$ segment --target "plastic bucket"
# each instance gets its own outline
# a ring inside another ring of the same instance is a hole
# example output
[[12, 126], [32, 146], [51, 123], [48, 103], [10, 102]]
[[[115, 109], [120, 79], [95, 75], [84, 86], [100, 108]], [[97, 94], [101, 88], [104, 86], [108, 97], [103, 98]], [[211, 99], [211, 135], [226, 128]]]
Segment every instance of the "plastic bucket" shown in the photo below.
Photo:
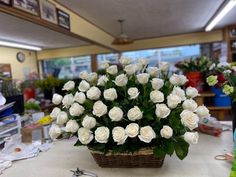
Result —
[[223, 93], [221, 89], [220, 88], [212, 87], [212, 92], [215, 93], [215, 96], [213, 100], [214, 104], [214, 106], [219, 107], [230, 107], [231, 105], [231, 98]]

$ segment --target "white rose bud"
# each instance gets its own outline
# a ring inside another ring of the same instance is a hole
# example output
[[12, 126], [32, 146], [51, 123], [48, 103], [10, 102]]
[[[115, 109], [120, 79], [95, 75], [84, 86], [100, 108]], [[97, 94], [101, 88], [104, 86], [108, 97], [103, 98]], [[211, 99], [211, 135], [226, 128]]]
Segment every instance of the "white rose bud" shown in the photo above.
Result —
[[165, 118], [170, 114], [171, 110], [164, 104], [156, 104], [156, 109], [155, 113], [158, 118]]
[[171, 138], [173, 134], [173, 130], [170, 126], [164, 125], [160, 132], [161, 136], [162, 137], [167, 139]]
[[53, 124], [50, 129], [49, 132], [50, 137], [53, 139], [55, 139], [60, 136], [62, 132], [61, 133], [61, 129], [58, 125], [54, 124]]
[[69, 81], [65, 83], [62, 89], [63, 90], [70, 91], [68, 90], [73, 90], [75, 86], [75, 82], [73, 81]]
[[189, 110], [193, 112], [197, 109], [198, 106], [196, 102], [192, 99], [188, 99], [184, 101], [182, 106], [183, 106], [184, 109]]
[[125, 66], [124, 70], [128, 75], [132, 75], [135, 74], [136, 70], [136, 68], [134, 64], [128, 64], [130, 65]]
[[172, 109], [177, 107], [178, 104], [181, 103], [182, 99], [181, 101], [181, 97], [177, 96], [179, 95], [173, 94], [169, 94], [171, 95], [167, 96], [167, 103], [168, 107]]
[[140, 84], [147, 84], [149, 80], [150, 75], [147, 73], [142, 73], [137, 75], [137, 79]]
[[65, 124], [68, 120], [68, 116], [66, 112], [62, 111], [58, 114], [56, 122], [58, 125], [62, 125]]
[[93, 114], [98, 117], [100, 117], [106, 114], [107, 112], [107, 107], [102, 101], [98, 101], [94, 103], [93, 108]]
[[89, 129], [85, 128], [79, 128], [78, 133], [78, 138], [81, 143], [85, 145], [89, 144], [93, 139], [93, 137], [94, 137], [92, 133]]
[[84, 110], [85, 110], [83, 106], [82, 106], [77, 103], [73, 103], [69, 110], [70, 115], [73, 116], [81, 116], [79, 115], [83, 114]]
[[96, 119], [93, 117], [91, 117], [87, 115], [83, 118], [82, 125], [84, 127], [90, 129], [94, 128], [96, 125]]
[[107, 69], [109, 66], [109, 61], [105, 61], [98, 66], [102, 69]]
[[160, 70], [164, 72], [168, 71], [169, 69], [170, 64], [167, 62], [160, 62], [159, 65]]
[[140, 58], [139, 60], [139, 64], [143, 66], [144, 67], [148, 64], [148, 60], [145, 58]]
[[110, 133], [109, 129], [107, 127], [101, 126], [103, 127], [98, 127], [95, 131], [95, 140], [100, 143], [107, 143]]
[[179, 75], [175, 74], [174, 74], [169, 78], [171, 79], [169, 79], [171, 84], [176, 86], [180, 86], [182, 84], [181, 79], [181, 77]]
[[85, 94], [82, 92], [76, 92], [75, 96], [74, 97], [74, 101], [79, 102], [77, 103], [83, 104], [85, 102], [86, 98]]
[[130, 97], [130, 99], [136, 99], [139, 95], [140, 92], [139, 91], [136, 87], [132, 87], [128, 89], [128, 94]]
[[76, 120], [69, 120], [66, 125], [65, 130], [67, 132], [69, 132], [74, 133], [78, 131], [79, 127], [78, 122], [77, 124]]
[[80, 71], [79, 77], [83, 80], [87, 80], [88, 76], [88, 72], [86, 71], [82, 71], [81, 73]]
[[155, 91], [151, 91], [150, 94], [150, 98], [153, 103], [160, 103], [164, 101], [164, 94], [161, 92], [157, 90], [153, 90]]
[[103, 95], [106, 100], [113, 101], [116, 99], [117, 99], [117, 94], [116, 89], [112, 88], [104, 90]]
[[127, 136], [133, 138], [136, 137], [139, 133], [139, 125], [136, 123], [129, 123], [131, 124], [127, 125], [125, 130], [127, 135], [129, 135]]
[[108, 114], [111, 120], [114, 121], [120, 121], [123, 117], [123, 111], [118, 107], [113, 107], [109, 112]]
[[100, 88], [98, 88], [94, 86], [92, 87], [88, 90], [86, 94], [87, 95], [87, 99], [88, 98], [91, 100], [98, 100], [99, 99], [101, 95], [101, 91], [98, 89]]
[[131, 59], [129, 58], [124, 57], [122, 56], [119, 60], [120, 62], [123, 66], [126, 65], [130, 64], [131, 63]]
[[52, 103], [56, 105], [59, 105], [62, 101], [63, 97], [62, 96], [58, 94], [54, 94], [52, 99]]
[[181, 119], [181, 123], [185, 126], [189, 128], [191, 130], [192, 130], [198, 127], [198, 124], [199, 118], [196, 114], [191, 111], [187, 110], [184, 110], [180, 115]]
[[160, 70], [156, 67], [149, 67], [146, 69], [148, 74], [150, 74], [150, 76], [155, 77], [159, 74]]
[[118, 75], [115, 79], [115, 84], [120, 87], [126, 86], [128, 81], [128, 79], [126, 75], [125, 74], [122, 74]]
[[192, 144], [197, 144], [198, 142], [199, 136], [198, 132], [186, 132], [184, 135], [184, 139], [187, 143]]
[[199, 106], [196, 110], [197, 115], [201, 118], [206, 118], [210, 117], [209, 110], [204, 106]]
[[135, 106], [129, 110], [127, 114], [128, 119], [132, 121], [135, 121], [141, 119], [143, 117], [143, 113], [141, 111], [138, 106]]
[[172, 94], [179, 95], [177, 96], [181, 97], [181, 100], [184, 101], [186, 99], [184, 90], [179, 87], [174, 87], [173, 92], [172, 90]]
[[153, 78], [151, 81], [152, 87], [154, 90], [158, 90], [162, 88], [164, 84], [164, 81], [161, 79], [157, 78]]
[[63, 107], [64, 105], [67, 109], [70, 105], [72, 105], [74, 101], [74, 98], [72, 94], [68, 94], [66, 95], [65, 95], [62, 101]]
[[61, 109], [57, 107], [56, 107], [54, 108], [53, 109], [51, 113], [50, 112], [50, 117], [54, 119], [56, 119], [58, 115], [61, 111]]
[[156, 138], [156, 134], [152, 128], [151, 126], [144, 126], [146, 127], [142, 127], [140, 130], [140, 135], [138, 136], [140, 140], [146, 143], [150, 143], [152, 140], [152, 139]]
[[88, 74], [87, 81], [91, 83], [94, 82], [96, 82], [98, 78], [98, 76], [96, 72], [91, 72], [93, 73]]
[[117, 65], [113, 65], [109, 66], [106, 70], [106, 72], [112, 75], [114, 75], [118, 73], [118, 70]]
[[84, 92], [86, 92], [88, 89], [89, 91], [90, 85], [87, 81], [83, 80], [82, 80], [79, 85], [78, 87], [79, 91]]
[[97, 85], [100, 86], [105, 86], [106, 82], [107, 84], [108, 79], [106, 75], [101, 76], [98, 80], [98, 81]]
[[128, 136], [126, 135], [125, 130], [123, 127], [115, 127], [114, 129], [113, 127], [112, 134], [112, 135], [114, 142], [117, 142], [117, 145], [121, 145], [124, 144]]
[[191, 87], [188, 87], [186, 90], [186, 94], [188, 97], [193, 98], [197, 97], [199, 94], [197, 89], [193, 87], [189, 86]]

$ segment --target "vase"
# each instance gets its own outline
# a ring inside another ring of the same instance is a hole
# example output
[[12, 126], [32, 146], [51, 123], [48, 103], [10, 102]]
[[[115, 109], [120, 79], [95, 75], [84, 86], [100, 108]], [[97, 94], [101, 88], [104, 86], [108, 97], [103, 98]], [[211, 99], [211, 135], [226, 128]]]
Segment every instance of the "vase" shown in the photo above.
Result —
[[143, 149], [145, 150], [140, 150], [137, 152], [132, 154], [130, 153], [120, 153], [114, 154], [110, 152], [106, 153], [108, 154], [103, 154], [102, 152], [90, 150], [91, 153], [94, 159], [99, 166], [105, 168], [160, 168], [163, 164], [165, 156], [160, 158], [153, 155], [153, 150], [149, 150]]
[[214, 105], [214, 106], [219, 107], [230, 107], [231, 105], [231, 98], [225, 94], [223, 93], [221, 88], [213, 87], [212, 87], [211, 91], [212, 89], [212, 91], [215, 95], [213, 99]]
[[24, 100], [26, 101], [32, 98], [35, 98], [35, 89], [33, 88], [25, 88], [24, 91]]
[[203, 92], [203, 87], [204, 83], [203, 85], [202, 73], [197, 71], [195, 72], [189, 72], [185, 74], [188, 80], [187, 85], [186, 83], [187, 87], [192, 86], [190, 87], [195, 87], [198, 91], [199, 92]]

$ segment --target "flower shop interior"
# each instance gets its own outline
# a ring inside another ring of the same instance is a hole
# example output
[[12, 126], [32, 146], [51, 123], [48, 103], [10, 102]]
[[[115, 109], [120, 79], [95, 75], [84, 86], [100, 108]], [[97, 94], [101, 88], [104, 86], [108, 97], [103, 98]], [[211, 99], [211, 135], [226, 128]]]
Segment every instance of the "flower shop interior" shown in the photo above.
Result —
[[95, 1], [79, 0], [0, 0], [0, 170], [2, 177], [64, 177], [68, 176], [131, 177], [236, 177], [236, 161], [234, 155], [236, 136], [236, 102], [236, 14], [236, 0], [148, 0], [144, 1], [104, 0]]

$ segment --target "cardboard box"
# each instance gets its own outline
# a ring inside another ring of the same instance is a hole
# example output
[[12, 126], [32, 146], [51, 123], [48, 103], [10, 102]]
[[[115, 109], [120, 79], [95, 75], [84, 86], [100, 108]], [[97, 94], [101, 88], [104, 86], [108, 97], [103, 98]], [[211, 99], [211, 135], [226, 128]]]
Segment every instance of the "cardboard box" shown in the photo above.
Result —
[[26, 126], [21, 129], [22, 138], [22, 142], [25, 143], [32, 143], [34, 141], [38, 141], [40, 140], [43, 144], [43, 129], [42, 125], [38, 124], [31, 124]]

